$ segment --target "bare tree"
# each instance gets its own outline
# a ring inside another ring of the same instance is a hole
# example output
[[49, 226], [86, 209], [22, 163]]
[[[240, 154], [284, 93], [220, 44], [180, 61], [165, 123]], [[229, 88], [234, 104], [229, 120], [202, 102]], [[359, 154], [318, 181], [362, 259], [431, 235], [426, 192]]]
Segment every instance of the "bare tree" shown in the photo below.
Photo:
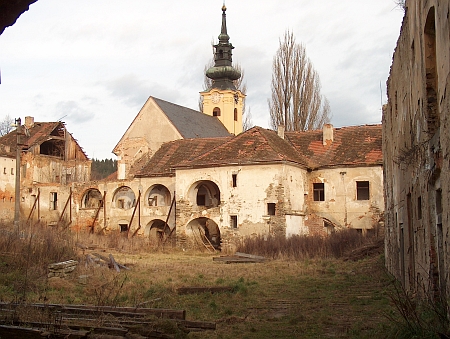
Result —
[[275, 129], [280, 125], [284, 125], [287, 131], [300, 131], [318, 129], [322, 128], [324, 124], [328, 123], [331, 117], [329, 101], [321, 93], [321, 86], [319, 76], [306, 54], [305, 47], [301, 44], [296, 43], [293, 33], [287, 30], [277, 52], [273, 61], [273, 70], [271, 87], [272, 93], [272, 98], [268, 100], [270, 112], [270, 121], [271, 127]]
[[406, 0], [394, 0], [394, 3], [397, 5], [395, 6], [401, 9], [401, 10], [406, 11]]
[[[236, 64], [232, 66], [241, 73], [241, 77], [237, 80], [234, 81], [234, 86], [235, 84], [236, 89], [240, 90], [245, 96], [247, 92], [247, 85], [243, 78], [245, 73], [240, 64]], [[243, 130], [245, 131], [253, 127], [254, 125], [252, 121], [252, 117], [250, 109], [246, 109], [245, 101], [244, 99], [243, 110], [242, 112], [243, 114], [242, 120], [243, 124]], [[204, 68], [204, 72], [205, 76], [204, 75], [203, 90], [205, 91], [211, 88], [213, 84], [213, 80], [206, 76], [206, 71], [210, 68], [214, 66], [214, 60], [210, 58], [210, 61], [206, 64]], [[202, 112], [203, 110], [203, 105], [202, 98], [200, 95], [199, 102], [199, 111]]]
[[14, 119], [13, 119], [8, 115], [6, 115], [2, 121], [0, 123], [0, 136], [3, 136], [7, 134], [13, 130], [15, 128], [11, 125], [14, 123]]

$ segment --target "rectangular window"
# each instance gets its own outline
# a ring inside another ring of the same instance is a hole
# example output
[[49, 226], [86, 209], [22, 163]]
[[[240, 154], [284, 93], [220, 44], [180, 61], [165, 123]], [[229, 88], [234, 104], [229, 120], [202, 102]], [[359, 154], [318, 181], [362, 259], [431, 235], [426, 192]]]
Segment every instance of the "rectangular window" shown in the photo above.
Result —
[[234, 121], [238, 121], [238, 113], [236, 107], [234, 110]]
[[419, 220], [422, 219], [422, 201], [421, 196], [419, 196], [417, 202], [417, 209], [418, 213], [417, 216]]
[[50, 192], [50, 209], [53, 210], [57, 210], [57, 192]]
[[237, 187], [237, 174], [232, 174], [232, 187]]
[[15, 169], [11, 168], [11, 175], [14, 175], [14, 170]]
[[268, 203], [267, 206], [267, 214], [270, 215], [275, 215], [276, 208], [276, 204], [274, 203]]
[[358, 181], [356, 182], [357, 190], [357, 200], [369, 200], [370, 195], [369, 192], [369, 181]]
[[314, 201], [325, 201], [324, 196], [324, 183], [314, 183], [313, 185], [313, 189]]
[[238, 226], [238, 222], [237, 215], [231, 215], [230, 218], [230, 224], [231, 228], [237, 228]]
[[4, 170], [4, 174], [7, 174], [7, 171], [5, 166]]

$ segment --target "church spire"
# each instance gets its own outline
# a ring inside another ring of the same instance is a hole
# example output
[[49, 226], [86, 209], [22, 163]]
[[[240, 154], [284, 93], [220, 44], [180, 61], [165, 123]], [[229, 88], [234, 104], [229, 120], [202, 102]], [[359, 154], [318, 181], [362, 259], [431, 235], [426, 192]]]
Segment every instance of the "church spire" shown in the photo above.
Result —
[[239, 79], [242, 74], [232, 66], [232, 49], [235, 49], [229, 41], [230, 38], [227, 32], [226, 19], [226, 8], [225, 3], [222, 8], [222, 22], [221, 31], [218, 44], [214, 45], [214, 66], [206, 71], [206, 76], [214, 81], [211, 88], [215, 88], [223, 90], [229, 89], [232, 90], [237, 90], [233, 82], [233, 81]]

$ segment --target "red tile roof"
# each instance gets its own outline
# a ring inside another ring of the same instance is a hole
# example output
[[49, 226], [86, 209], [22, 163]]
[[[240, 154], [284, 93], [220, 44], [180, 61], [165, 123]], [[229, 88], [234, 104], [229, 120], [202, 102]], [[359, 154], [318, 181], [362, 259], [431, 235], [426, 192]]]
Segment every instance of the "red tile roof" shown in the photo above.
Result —
[[280, 138], [276, 132], [259, 127], [255, 127], [234, 137], [220, 138], [188, 139], [177, 140], [165, 144], [161, 147], [136, 176], [141, 177], [175, 175], [175, 168], [206, 167], [212, 167], [239, 164], [249, 164], [287, 162], [301, 166], [307, 169], [316, 169], [322, 167], [382, 165], [381, 140], [381, 124], [338, 128], [333, 129], [333, 142], [323, 145], [321, 130], [301, 132], [285, 132], [285, 139]]

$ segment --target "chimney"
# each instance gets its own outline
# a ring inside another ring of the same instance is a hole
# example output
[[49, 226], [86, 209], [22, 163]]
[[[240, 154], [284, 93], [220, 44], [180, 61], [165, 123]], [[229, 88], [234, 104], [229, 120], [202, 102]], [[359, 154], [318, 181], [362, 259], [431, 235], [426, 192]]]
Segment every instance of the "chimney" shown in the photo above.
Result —
[[278, 136], [283, 139], [285, 139], [285, 134], [284, 136], [285, 130], [285, 126], [283, 125], [279, 125], [278, 128]]
[[26, 116], [25, 119], [25, 124], [24, 124], [26, 128], [31, 129], [29, 128], [33, 127], [34, 123], [34, 117], [28, 116]]
[[323, 144], [324, 146], [329, 145], [333, 142], [333, 125], [331, 124], [325, 124], [323, 127]]

